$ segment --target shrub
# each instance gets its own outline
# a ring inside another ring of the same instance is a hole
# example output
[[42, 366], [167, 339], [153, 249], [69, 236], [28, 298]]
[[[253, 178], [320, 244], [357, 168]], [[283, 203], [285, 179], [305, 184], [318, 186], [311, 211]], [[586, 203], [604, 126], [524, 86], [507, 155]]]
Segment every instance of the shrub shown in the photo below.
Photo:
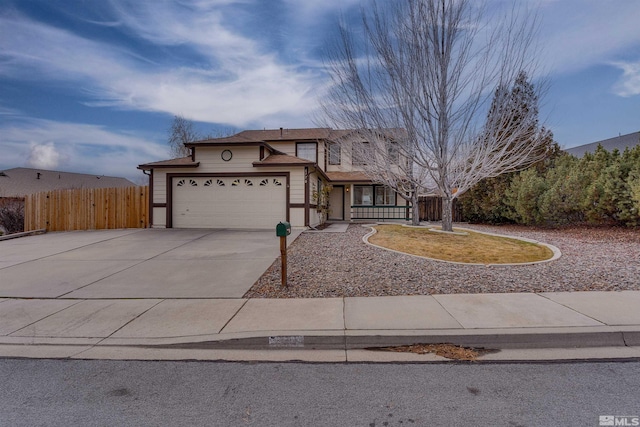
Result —
[[543, 177], [539, 176], [538, 172], [533, 167], [522, 172], [513, 179], [509, 188], [506, 192], [507, 203], [513, 207], [512, 219], [518, 223], [530, 225], [533, 224], [543, 224], [544, 218], [539, 208], [540, 205], [539, 200], [543, 194], [547, 189], [547, 185]]
[[17, 199], [10, 199], [6, 200], [0, 200], [0, 228], [9, 234], [16, 233], [24, 231], [24, 201]]

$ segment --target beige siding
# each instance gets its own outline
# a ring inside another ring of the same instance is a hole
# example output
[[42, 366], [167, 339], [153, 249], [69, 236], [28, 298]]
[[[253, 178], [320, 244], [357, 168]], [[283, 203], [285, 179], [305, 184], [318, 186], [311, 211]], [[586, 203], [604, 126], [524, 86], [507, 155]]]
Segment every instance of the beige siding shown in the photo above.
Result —
[[317, 163], [322, 170], [325, 170], [325, 165], [328, 165], [328, 160], [326, 163], [325, 161], [326, 147], [326, 143], [322, 141], [318, 143], [318, 156]]
[[316, 209], [311, 209], [310, 212], [309, 225], [312, 227], [314, 227], [320, 224], [320, 216]]
[[[216, 172], [220, 173], [233, 172], [249, 172], [253, 173], [257, 172], [255, 167], [253, 167], [253, 162], [259, 161], [260, 149], [256, 146], [250, 146], [248, 147], [200, 147], [196, 148], [195, 159], [201, 165], [197, 168], [197, 172]], [[227, 161], [222, 160], [221, 155], [224, 150], [229, 150], [233, 153], [231, 160]]]
[[305, 221], [304, 208], [291, 208], [290, 211], [290, 224], [294, 227], [304, 227], [305, 225]]
[[153, 208], [153, 216], [152, 227], [155, 228], [165, 228], [166, 226], [166, 208], [159, 208], [155, 207], [157, 208]]

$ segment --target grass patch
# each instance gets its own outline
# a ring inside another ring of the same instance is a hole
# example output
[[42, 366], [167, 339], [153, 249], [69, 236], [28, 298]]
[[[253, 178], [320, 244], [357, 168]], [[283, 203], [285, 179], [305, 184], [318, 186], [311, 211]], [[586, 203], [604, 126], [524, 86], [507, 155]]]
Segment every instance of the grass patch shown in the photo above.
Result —
[[469, 235], [456, 235], [430, 232], [426, 229], [411, 228], [398, 225], [381, 225], [376, 227], [377, 233], [369, 237], [369, 242], [373, 244], [405, 253], [442, 260], [466, 263], [495, 264], [526, 263], [547, 260], [553, 257], [553, 251], [545, 246], [506, 237], [493, 236], [465, 230]]

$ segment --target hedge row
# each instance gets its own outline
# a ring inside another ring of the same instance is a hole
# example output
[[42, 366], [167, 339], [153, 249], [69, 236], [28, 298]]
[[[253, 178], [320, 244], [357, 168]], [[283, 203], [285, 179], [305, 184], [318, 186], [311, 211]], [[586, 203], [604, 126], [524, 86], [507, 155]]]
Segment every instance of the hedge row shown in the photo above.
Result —
[[594, 153], [587, 153], [582, 159], [559, 151], [552, 157], [522, 172], [507, 174], [484, 180], [460, 198], [466, 220], [472, 222], [497, 223], [511, 223], [552, 226], [581, 223], [600, 225], [621, 225], [633, 227], [640, 225], [640, 145], [620, 153], [617, 149], [610, 152], [599, 146]]

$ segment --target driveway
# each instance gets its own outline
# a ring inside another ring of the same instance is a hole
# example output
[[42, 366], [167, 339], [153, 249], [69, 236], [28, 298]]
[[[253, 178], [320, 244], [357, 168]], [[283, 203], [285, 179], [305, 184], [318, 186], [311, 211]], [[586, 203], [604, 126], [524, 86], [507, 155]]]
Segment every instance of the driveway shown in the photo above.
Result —
[[[279, 255], [279, 239], [275, 235], [275, 230], [239, 230], [217, 229], [200, 230], [186, 229], [126, 229], [51, 233], [0, 242], [0, 297], [35, 298], [68, 298], [91, 299], [136, 298], [240, 298], [246, 292]], [[301, 230], [294, 230], [288, 240], [289, 245], [300, 234]]]

